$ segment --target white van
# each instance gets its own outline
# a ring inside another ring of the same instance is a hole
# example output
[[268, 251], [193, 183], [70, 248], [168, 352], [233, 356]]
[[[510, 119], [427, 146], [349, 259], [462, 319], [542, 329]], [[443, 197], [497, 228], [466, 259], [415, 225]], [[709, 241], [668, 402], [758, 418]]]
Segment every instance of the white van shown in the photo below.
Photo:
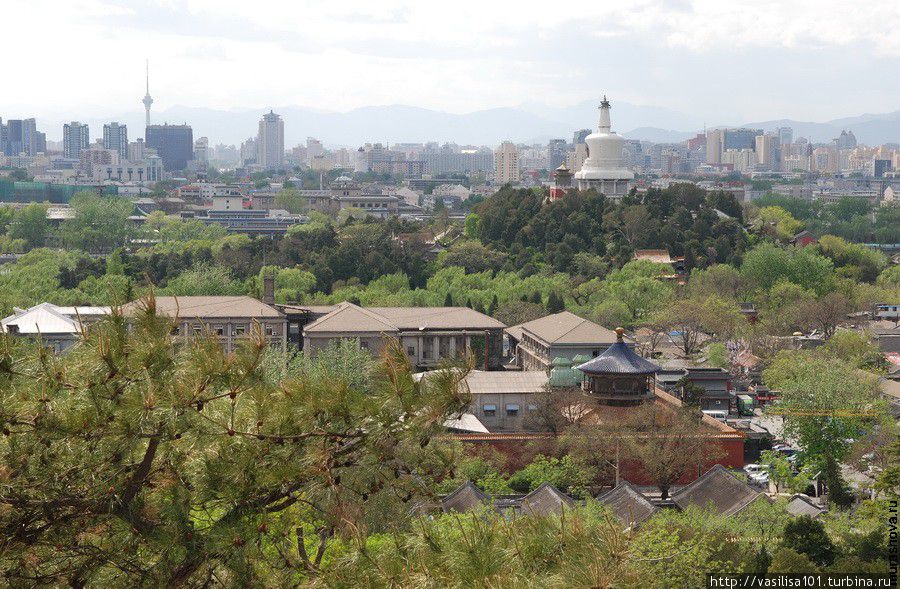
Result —
[[703, 413], [713, 418], [721, 421], [725, 421], [728, 416], [728, 412], [723, 410], [703, 410]]

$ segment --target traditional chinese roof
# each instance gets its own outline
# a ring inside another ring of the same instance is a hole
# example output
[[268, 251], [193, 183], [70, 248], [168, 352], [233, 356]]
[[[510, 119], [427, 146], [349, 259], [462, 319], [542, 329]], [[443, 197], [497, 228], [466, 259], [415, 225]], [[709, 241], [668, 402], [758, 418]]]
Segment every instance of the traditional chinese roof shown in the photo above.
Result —
[[[157, 314], [172, 317], [205, 319], [228, 318], [279, 318], [283, 315], [274, 307], [248, 296], [157, 296], [154, 300]], [[125, 315], [132, 315], [137, 313], [144, 307], [145, 301], [140, 300], [131, 302], [122, 307]]]
[[621, 374], [644, 375], [656, 373], [662, 368], [640, 356], [625, 344], [623, 337], [625, 331], [618, 327], [617, 331], [617, 342], [613, 344], [599, 356], [576, 367], [586, 374]]
[[569, 508], [575, 505], [575, 501], [550, 483], [544, 482], [533, 491], [522, 498], [520, 505], [520, 509], [523, 514], [534, 515], [538, 515], [561, 514], [564, 509]]
[[501, 329], [505, 326], [495, 319], [466, 307], [371, 307], [363, 308], [348, 302], [344, 302], [331, 312], [304, 327], [304, 333], [363, 332], [388, 333], [411, 330], [442, 329]]
[[806, 515], [815, 519], [821, 515], [825, 510], [813, 503], [807, 495], [798, 494], [793, 496], [786, 506], [786, 511], [790, 514], [797, 517]]
[[692, 505], [704, 508], [709, 508], [722, 515], [734, 515], [740, 512], [757, 499], [765, 496], [729, 472], [722, 465], [716, 465], [703, 475], [673, 495], [672, 500], [682, 510]]
[[441, 500], [441, 506], [445, 513], [458, 512], [463, 513], [477, 509], [489, 503], [491, 498], [470, 481], [467, 481], [459, 487]]
[[614, 488], [597, 498], [598, 502], [608, 506], [617, 518], [631, 527], [648, 520], [659, 508], [654, 505], [633, 485], [627, 481], [623, 481]]
[[505, 332], [518, 341], [521, 341], [525, 332], [536, 338], [554, 346], [566, 345], [571, 346], [600, 347], [606, 346], [615, 340], [615, 333], [593, 322], [566, 311], [564, 311], [507, 328]]

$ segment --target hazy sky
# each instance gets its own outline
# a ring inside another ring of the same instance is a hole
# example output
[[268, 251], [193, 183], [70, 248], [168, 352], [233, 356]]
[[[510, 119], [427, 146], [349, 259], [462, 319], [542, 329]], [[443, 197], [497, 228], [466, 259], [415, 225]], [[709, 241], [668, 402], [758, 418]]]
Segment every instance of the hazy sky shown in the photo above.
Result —
[[142, 109], [144, 57], [149, 57], [154, 110], [181, 105], [227, 109], [293, 105], [343, 111], [359, 106], [401, 103], [457, 113], [536, 101], [564, 107], [606, 92], [620, 100], [700, 114], [707, 120], [745, 121], [778, 118], [817, 120], [900, 109], [900, 3], [896, 0], [693, 0], [592, 0], [588, 2], [381, 0], [286, 1], [270, 0], [3, 0], [0, 5], [6, 51], [0, 93], [0, 116], [7, 118], [30, 116], [77, 117], [107, 115]]

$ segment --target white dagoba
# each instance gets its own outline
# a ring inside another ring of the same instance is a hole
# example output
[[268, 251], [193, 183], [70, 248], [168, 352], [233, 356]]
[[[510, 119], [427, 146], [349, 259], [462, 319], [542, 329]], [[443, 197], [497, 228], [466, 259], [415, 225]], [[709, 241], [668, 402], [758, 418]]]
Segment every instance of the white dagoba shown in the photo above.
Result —
[[574, 175], [579, 190], [586, 190], [592, 188], [610, 198], [621, 198], [629, 193], [635, 174], [626, 167], [623, 152], [624, 139], [611, 130], [609, 109], [610, 103], [604, 94], [600, 107], [600, 117], [597, 131], [587, 136], [585, 140], [588, 151], [588, 156], [579, 172]]

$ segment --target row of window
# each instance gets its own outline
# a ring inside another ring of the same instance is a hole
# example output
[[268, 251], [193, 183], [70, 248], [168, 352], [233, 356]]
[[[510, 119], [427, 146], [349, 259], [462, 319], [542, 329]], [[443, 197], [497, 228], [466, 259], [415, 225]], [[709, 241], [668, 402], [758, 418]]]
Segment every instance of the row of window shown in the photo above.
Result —
[[[247, 327], [243, 325], [232, 326], [231, 333], [231, 337], [239, 337], [245, 335], [247, 331]], [[210, 332], [220, 337], [225, 336], [225, 327], [221, 325], [208, 326]], [[265, 335], [271, 337], [277, 335], [274, 325], [263, 324], [262, 328]], [[190, 327], [195, 335], [202, 335], [204, 330], [204, 326], [195, 324]], [[180, 327], [177, 326], [172, 329], [172, 335], [180, 335]]]
[[[497, 413], [497, 405], [493, 404], [486, 404], [482, 406], [482, 412], [485, 417], [495, 417]], [[514, 417], [518, 416], [521, 407], [517, 404], [508, 404], [505, 406], [506, 416], [509, 417]], [[537, 406], [530, 403], [527, 407], [528, 411], [537, 411]]]

